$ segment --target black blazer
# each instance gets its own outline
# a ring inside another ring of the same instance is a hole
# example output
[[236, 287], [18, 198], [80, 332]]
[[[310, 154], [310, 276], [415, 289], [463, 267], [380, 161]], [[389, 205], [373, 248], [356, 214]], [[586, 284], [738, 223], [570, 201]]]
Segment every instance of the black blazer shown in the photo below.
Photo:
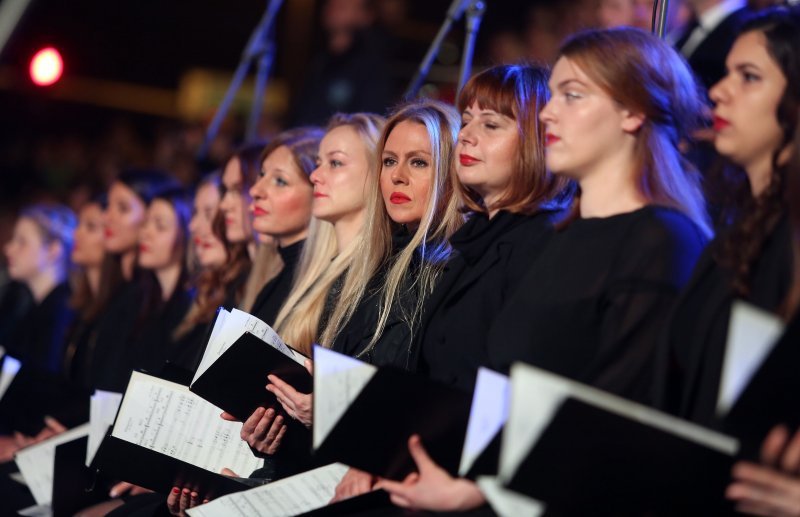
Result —
[[560, 212], [546, 211], [530, 217], [502, 211], [490, 220], [484, 214], [475, 214], [450, 240], [455, 251], [433, 293], [425, 303], [422, 321], [414, 339], [413, 350], [416, 354], [419, 371], [437, 380], [469, 391], [473, 389], [478, 367], [488, 365], [486, 337], [495, 317], [507, 298], [515, 291], [523, 275], [544, 248], [552, 233], [552, 221]]
[[[687, 61], [702, 84], [708, 89], [721, 79], [725, 74], [725, 59], [732, 46], [741, 26], [753, 12], [747, 8], [742, 8], [728, 15], [696, 48]], [[688, 40], [691, 30], [687, 29], [680, 39], [675, 43], [675, 48], [679, 50]]]

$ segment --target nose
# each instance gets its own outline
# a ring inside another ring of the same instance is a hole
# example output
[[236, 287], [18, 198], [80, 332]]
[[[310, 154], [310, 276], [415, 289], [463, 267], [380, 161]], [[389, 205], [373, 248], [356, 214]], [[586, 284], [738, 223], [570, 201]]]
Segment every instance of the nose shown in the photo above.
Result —
[[251, 198], [255, 200], [257, 199], [261, 199], [265, 198], [264, 182], [267, 181], [265, 177], [262, 177], [257, 180], [249, 190], [249, 194]]
[[714, 104], [718, 104], [725, 101], [728, 96], [727, 86], [728, 76], [726, 75], [711, 87], [709, 91], [709, 97]]
[[554, 122], [555, 118], [553, 103], [552, 97], [545, 105], [542, 109], [539, 115], [539, 120], [543, 123], [550, 123]]
[[408, 185], [408, 176], [405, 163], [402, 164], [399, 164], [391, 169], [391, 180], [394, 185]]
[[475, 145], [475, 134], [473, 130], [473, 121], [470, 121], [463, 126], [459, 132], [458, 137], [459, 143], [466, 144]]
[[320, 165], [313, 170], [309, 178], [313, 185], [317, 185], [322, 183], [322, 175], [321, 170], [322, 166]]
[[190, 234], [195, 235], [198, 233], [199, 227], [199, 219], [200, 215], [196, 213], [191, 218], [188, 227]]

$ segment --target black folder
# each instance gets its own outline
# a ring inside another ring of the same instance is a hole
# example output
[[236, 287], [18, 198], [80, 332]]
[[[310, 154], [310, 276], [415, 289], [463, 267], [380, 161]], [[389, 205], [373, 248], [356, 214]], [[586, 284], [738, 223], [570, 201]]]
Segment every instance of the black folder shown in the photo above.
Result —
[[742, 445], [742, 455], [752, 459], [758, 457], [762, 442], [772, 428], [779, 424], [786, 424], [793, 433], [800, 425], [800, 377], [797, 370], [800, 363], [800, 316], [795, 316], [789, 323], [781, 337], [767, 356], [724, 419], [723, 427], [726, 432], [740, 438]]
[[269, 374], [276, 375], [302, 393], [311, 393], [313, 385], [313, 378], [303, 366], [247, 331], [236, 341], [190, 386], [190, 390], [244, 422], [258, 407], [280, 407], [274, 395], [266, 390]]
[[420, 435], [423, 445], [434, 460], [452, 475], [457, 472], [470, 411], [471, 397], [468, 393], [426, 378], [391, 368], [380, 368], [375, 373], [314, 453], [319, 464], [340, 462], [385, 478], [400, 480], [417, 469], [408, 451], [408, 438], [415, 433]]
[[52, 502], [51, 506], [54, 517], [71, 516], [83, 509], [107, 499], [105, 491], [101, 490], [93, 490], [96, 479], [93, 471], [84, 464], [85, 460], [88, 438], [84, 437], [56, 446], [55, 455]]
[[571, 514], [718, 515], [729, 512], [733, 507], [723, 499], [725, 488], [730, 481], [732, 457], [669, 432], [608, 411], [574, 398], [566, 398], [527, 456], [507, 484], [508, 488], [545, 502], [549, 510]]
[[92, 463], [97, 470], [107, 477], [123, 480], [163, 494], [168, 494], [174, 486], [190, 488], [205, 497], [214, 498], [247, 489], [251, 487], [237, 480], [193, 465], [160, 453], [114, 437], [109, 434], [104, 439]]
[[403, 509], [395, 506], [391, 503], [388, 493], [382, 490], [376, 490], [367, 493], [324, 506], [315, 510], [302, 514], [305, 517], [331, 517], [335, 516], [362, 517], [418, 515], [418, 513]]

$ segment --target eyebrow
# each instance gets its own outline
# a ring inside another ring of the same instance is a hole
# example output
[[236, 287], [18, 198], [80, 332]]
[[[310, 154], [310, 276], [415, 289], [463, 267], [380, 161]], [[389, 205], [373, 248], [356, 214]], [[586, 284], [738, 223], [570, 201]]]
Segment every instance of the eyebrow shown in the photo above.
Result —
[[[430, 156], [432, 153], [427, 151], [421, 150], [412, 150], [405, 153], [405, 156], [411, 156], [415, 155], [422, 154]], [[397, 157], [397, 153], [393, 151], [389, 150], [384, 150], [383, 154], [389, 154]]]
[[348, 156], [348, 153], [342, 150], [334, 150], [325, 154], [325, 156], [331, 156], [337, 154], [342, 154], [346, 156]]
[[561, 89], [567, 86], [571, 83], [577, 83], [578, 85], [586, 87], [586, 84], [580, 80], [576, 78], [571, 78], [560, 82], [556, 85], [556, 89]]

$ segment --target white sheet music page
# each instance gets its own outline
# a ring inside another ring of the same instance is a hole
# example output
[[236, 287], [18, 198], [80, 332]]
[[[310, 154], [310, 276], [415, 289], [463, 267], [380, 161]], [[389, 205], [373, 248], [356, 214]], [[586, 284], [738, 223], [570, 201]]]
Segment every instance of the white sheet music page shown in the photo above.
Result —
[[353, 358], [333, 351], [315, 344], [314, 351], [313, 428], [312, 426], [313, 445], [315, 449], [320, 446], [350, 405], [377, 371], [376, 367]]
[[556, 376], [544, 376], [538, 375], [539, 370], [521, 363], [515, 363], [511, 369], [511, 402], [508, 420], [502, 437], [499, 467], [499, 477], [502, 482], [508, 482], [513, 476], [520, 464], [528, 454], [551, 421], [553, 416], [568, 395], [569, 389], [566, 383], [562, 382]]
[[459, 469], [459, 474], [463, 476], [467, 473], [476, 460], [501, 429], [507, 420], [508, 416], [510, 397], [510, 382], [509, 377], [485, 368], [481, 367], [478, 372], [470, 413], [466, 436]]
[[230, 313], [221, 308], [202, 359], [191, 382], [193, 383], [237, 340], [246, 332], [250, 332], [270, 346], [276, 349], [299, 364], [304, 365], [306, 357], [287, 346], [276, 332], [267, 324], [258, 318], [243, 311], [234, 308]]
[[213, 500], [207, 504], [186, 510], [191, 517], [223, 517], [236, 516], [247, 517], [257, 515], [263, 517], [287, 517], [302, 514], [326, 506], [334, 494], [335, 488], [349, 467], [337, 463], [322, 467], [245, 491], [232, 494]]
[[717, 414], [721, 417], [727, 414], [746, 387], [755, 373], [764, 361], [780, 337], [784, 329], [784, 324], [778, 316], [737, 299], [732, 306], [717, 405]]
[[90, 426], [86, 457], [86, 466], [90, 465], [105, 436], [107, 431], [114, 423], [122, 398], [122, 394], [118, 393], [100, 390], [96, 390], [90, 399]]
[[[21, 367], [20, 361], [8, 355], [5, 355], [2, 361], [2, 368], [0, 371], [0, 399], [2, 399]], [[1, 358], [3, 354], [0, 354]]]
[[238, 473], [248, 474], [263, 465], [263, 460], [256, 458], [246, 443], [240, 439], [241, 423], [224, 421], [220, 417], [222, 410], [189, 391], [187, 387], [138, 372], [133, 372], [112, 431], [112, 436], [158, 452], [216, 473], [226, 467]]
[[44, 441], [21, 450], [15, 455], [15, 461], [20, 471], [33, 495], [37, 505], [49, 505], [52, 500], [53, 479], [55, 462], [55, 452], [56, 446], [88, 435], [90, 425], [86, 423]]
[[484, 476], [480, 476], [477, 480], [477, 485], [496, 514], [501, 517], [538, 517], [544, 513], [545, 509], [545, 504], [532, 498], [507, 489], [503, 486], [496, 477]]

